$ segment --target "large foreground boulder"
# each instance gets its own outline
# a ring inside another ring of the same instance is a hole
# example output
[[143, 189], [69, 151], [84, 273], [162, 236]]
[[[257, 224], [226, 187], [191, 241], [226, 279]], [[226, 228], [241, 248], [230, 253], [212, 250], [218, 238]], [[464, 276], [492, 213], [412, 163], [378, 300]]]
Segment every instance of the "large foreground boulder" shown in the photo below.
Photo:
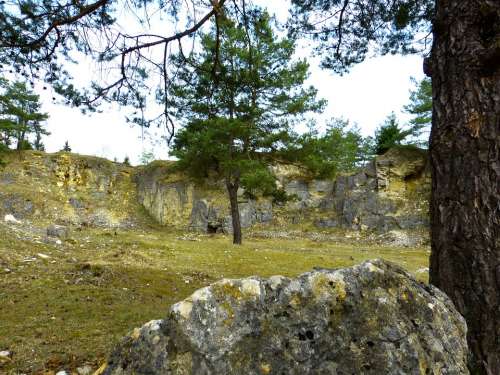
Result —
[[308, 374], [468, 374], [466, 363], [467, 350], [465, 322], [448, 298], [436, 288], [418, 283], [401, 268], [381, 260], [373, 260], [351, 268], [332, 270], [319, 270], [304, 274], [295, 279], [277, 276], [266, 279], [254, 277], [236, 280], [225, 279], [197, 291], [189, 298], [172, 306], [167, 319], [149, 322], [126, 337], [110, 357], [105, 374], [203, 374], [224, 375], [275, 374], [279, 375]]

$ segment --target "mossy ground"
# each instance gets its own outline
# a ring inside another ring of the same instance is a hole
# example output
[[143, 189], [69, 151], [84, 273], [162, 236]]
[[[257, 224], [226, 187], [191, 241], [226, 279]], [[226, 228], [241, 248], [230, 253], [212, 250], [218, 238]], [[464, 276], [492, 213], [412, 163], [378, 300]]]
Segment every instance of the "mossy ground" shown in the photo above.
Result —
[[[49, 373], [62, 369], [71, 370], [88, 363], [95, 369], [105, 358], [115, 343], [131, 329], [150, 320], [165, 317], [169, 305], [188, 296], [195, 290], [223, 277], [234, 278], [256, 275], [265, 277], [276, 274], [295, 276], [316, 266], [325, 268], [344, 267], [372, 258], [383, 258], [399, 263], [412, 272], [428, 266], [428, 248], [397, 248], [326, 242], [315, 242], [305, 239], [269, 239], [247, 238], [242, 246], [236, 247], [232, 245], [229, 237], [223, 235], [203, 236], [169, 231], [155, 227], [145, 230], [115, 231], [111, 229], [86, 229], [72, 233], [71, 240], [59, 245], [19, 239], [12, 228], [2, 224], [0, 229], [0, 349], [13, 352], [12, 361], [0, 363], [0, 373]], [[420, 273], [416, 276], [425, 281], [426, 274]]]

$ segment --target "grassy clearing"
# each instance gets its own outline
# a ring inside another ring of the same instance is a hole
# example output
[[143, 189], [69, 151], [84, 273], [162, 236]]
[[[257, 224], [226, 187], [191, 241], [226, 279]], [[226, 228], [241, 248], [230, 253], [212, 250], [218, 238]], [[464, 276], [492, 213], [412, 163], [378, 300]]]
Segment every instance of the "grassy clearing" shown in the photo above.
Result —
[[[59, 245], [18, 239], [9, 228], [0, 226], [0, 350], [13, 351], [12, 361], [0, 363], [0, 373], [34, 373], [47, 374], [62, 369], [71, 370], [88, 363], [95, 369], [105, 358], [114, 344], [127, 332], [149, 320], [164, 317], [169, 305], [188, 296], [195, 290], [222, 277], [235, 278], [257, 275], [265, 277], [275, 274], [294, 276], [318, 266], [328, 268], [348, 266], [369, 259], [381, 257], [399, 263], [412, 272], [428, 266], [428, 248], [397, 248], [325, 242], [314, 242], [306, 239], [280, 240], [250, 238], [240, 247], [234, 247], [227, 236], [195, 236], [153, 228], [149, 230], [121, 231], [89, 229], [73, 233], [71, 240]], [[428, 275], [419, 272], [418, 277], [424, 281]]]

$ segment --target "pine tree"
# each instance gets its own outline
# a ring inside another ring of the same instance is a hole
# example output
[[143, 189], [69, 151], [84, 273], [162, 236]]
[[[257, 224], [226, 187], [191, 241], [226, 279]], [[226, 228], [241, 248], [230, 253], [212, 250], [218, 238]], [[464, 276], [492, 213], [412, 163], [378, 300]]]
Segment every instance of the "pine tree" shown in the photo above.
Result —
[[380, 126], [376, 130], [374, 140], [374, 152], [378, 155], [382, 155], [391, 148], [403, 146], [403, 144], [410, 145], [416, 145], [410, 142], [405, 142], [409, 136], [416, 134], [413, 128], [405, 129], [400, 126], [397, 117], [393, 111]]
[[43, 143], [42, 138], [42, 134], [40, 131], [36, 131], [35, 135], [35, 139], [33, 144], [33, 148], [38, 151], [45, 151], [45, 146]]
[[[424, 146], [428, 146], [428, 138], [432, 121], [432, 84], [430, 78], [426, 77], [419, 82], [413, 81], [417, 87], [410, 92], [410, 103], [404, 107], [406, 112], [412, 115], [412, 119], [410, 121], [411, 128], [414, 141], [420, 145]], [[421, 138], [425, 135], [425, 139]]]
[[378, 155], [385, 153], [388, 149], [404, 145], [418, 147], [427, 147], [428, 143], [424, 137], [430, 130], [432, 118], [432, 92], [431, 79], [425, 78], [419, 82], [413, 80], [416, 85], [415, 89], [410, 91], [409, 103], [404, 108], [406, 112], [412, 115], [408, 125], [403, 127], [399, 124], [394, 112], [387, 117], [384, 123], [377, 128], [375, 132], [375, 153]]
[[71, 152], [72, 150], [70, 146], [68, 141], [66, 141], [62, 149], [60, 150], [63, 152]]
[[48, 119], [48, 114], [40, 112], [41, 105], [39, 96], [26, 87], [25, 82], [10, 82], [4, 79], [0, 79], [0, 87], [3, 91], [0, 95], [0, 131], [2, 144], [9, 147], [14, 139], [16, 142], [16, 148], [19, 150], [32, 148], [28, 136], [33, 135], [41, 141], [41, 136], [50, 134], [45, 129], [42, 123]]
[[153, 150], [147, 151], [145, 150], [144, 149], [139, 158], [139, 161], [141, 165], [146, 165], [150, 163], [156, 159], [154, 158], [156, 158], [154, 153]]
[[304, 88], [303, 84], [308, 76], [308, 63], [304, 60], [291, 62], [295, 48], [294, 39], [280, 38], [273, 31], [271, 18], [265, 11], [255, 8], [249, 12], [244, 24], [238, 24], [229, 19], [221, 19], [217, 28], [202, 37], [202, 51], [188, 58], [181, 55], [175, 57], [174, 62], [179, 69], [179, 83], [173, 87], [170, 97], [178, 109], [178, 117], [186, 119], [185, 127], [176, 135], [172, 154], [179, 159], [179, 167], [195, 177], [209, 176], [224, 179], [230, 201], [234, 244], [241, 244], [242, 238], [238, 202], [238, 189], [242, 187], [251, 191], [258, 189], [269, 192], [274, 189], [275, 180], [268, 167], [291, 139], [293, 122], [309, 111], [320, 111], [325, 102], [316, 100], [316, 90], [312, 87]]
[[339, 173], [345, 173], [354, 171], [357, 167], [361, 165], [372, 157], [372, 147], [368, 145], [369, 140], [361, 135], [359, 128], [356, 126], [351, 127], [347, 120], [334, 118], [328, 122], [326, 132], [321, 136], [315, 128], [303, 134], [298, 138], [296, 147], [290, 147], [288, 158], [293, 158], [300, 164], [304, 166], [313, 177], [322, 179], [327, 178], [333, 178]]

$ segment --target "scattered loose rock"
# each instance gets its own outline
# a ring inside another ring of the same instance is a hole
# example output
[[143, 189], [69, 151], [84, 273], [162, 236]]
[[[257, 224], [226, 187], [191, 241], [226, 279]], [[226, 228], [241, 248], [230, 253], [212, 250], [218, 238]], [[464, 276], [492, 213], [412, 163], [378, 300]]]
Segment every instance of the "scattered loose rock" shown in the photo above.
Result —
[[65, 226], [57, 225], [50, 225], [46, 230], [47, 236], [51, 237], [55, 237], [60, 239], [64, 239], [68, 237], [69, 233], [69, 229]]
[[200, 242], [201, 240], [198, 235], [192, 234], [188, 234], [181, 236], [177, 237], [178, 240], [187, 241], [191, 241]]
[[380, 242], [388, 244], [399, 247], [415, 247], [424, 245], [427, 239], [422, 233], [418, 232], [414, 232], [398, 230], [392, 230], [378, 236], [380, 241]]
[[0, 351], [0, 363], [10, 362], [12, 358], [12, 354], [11, 352], [7, 350], [2, 350], [4, 351]]
[[401, 268], [381, 260], [373, 260], [347, 269], [314, 271], [292, 279], [280, 276], [263, 279], [257, 277], [235, 280], [224, 279], [196, 292], [189, 298], [172, 306], [169, 315], [163, 320], [152, 321], [134, 331], [121, 342], [110, 357], [105, 374], [218, 374], [419, 374], [423, 373], [446, 374], [469, 374], [466, 365], [467, 351], [465, 322], [446, 295], [432, 286], [420, 284]]
[[86, 366], [78, 367], [76, 370], [79, 375], [88, 375], [92, 374], [92, 367], [88, 365], [84, 365]]
[[429, 268], [425, 267], [426, 268], [421, 268], [416, 270], [415, 272], [416, 274], [423, 273], [427, 273], [429, 272]]
[[21, 221], [16, 219], [12, 214], [8, 214], [4, 216], [4, 221], [7, 223], [17, 224], [21, 224]]

